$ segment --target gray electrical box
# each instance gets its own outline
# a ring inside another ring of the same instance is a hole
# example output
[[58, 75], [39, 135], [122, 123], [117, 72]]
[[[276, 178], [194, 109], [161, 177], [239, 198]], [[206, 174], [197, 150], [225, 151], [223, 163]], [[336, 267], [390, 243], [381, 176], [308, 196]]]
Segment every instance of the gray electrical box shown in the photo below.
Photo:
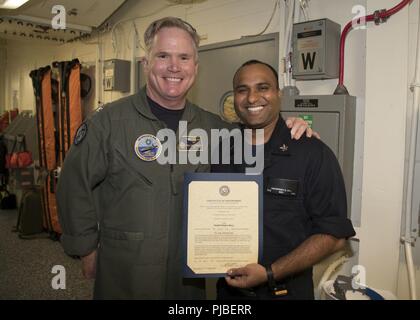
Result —
[[[355, 210], [358, 212], [352, 212], [352, 202], [354, 178], [355, 137], [356, 135], [356, 97], [345, 95], [320, 95], [318, 96], [283, 96], [282, 103], [281, 112], [284, 118], [292, 116], [296, 117], [300, 117], [306, 120], [313, 130], [317, 131], [321, 136], [322, 141], [327, 144], [337, 157], [342, 170], [345, 182], [346, 188], [348, 208], [348, 217], [357, 222], [360, 218], [360, 210]], [[360, 202], [361, 199], [354, 199]]]
[[130, 61], [117, 59], [113, 59], [109, 60], [105, 60], [103, 69], [104, 71], [104, 91], [117, 91], [126, 92], [130, 91]]
[[295, 24], [293, 25], [292, 46], [293, 50], [292, 63], [293, 78], [299, 80], [309, 80], [339, 78], [339, 57], [340, 35], [341, 28], [340, 25], [328, 19], [321, 19], [319, 20], [309, 21]]

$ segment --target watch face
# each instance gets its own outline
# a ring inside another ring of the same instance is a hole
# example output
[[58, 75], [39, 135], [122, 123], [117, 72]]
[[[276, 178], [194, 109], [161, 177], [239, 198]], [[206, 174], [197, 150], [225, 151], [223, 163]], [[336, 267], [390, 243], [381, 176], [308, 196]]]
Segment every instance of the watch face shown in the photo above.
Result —
[[220, 114], [223, 119], [231, 123], [236, 123], [240, 122], [240, 120], [235, 111], [234, 106], [233, 99], [234, 99], [232, 91], [227, 91], [222, 97], [220, 101], [220, 107], [219, 105], [220, 110]]

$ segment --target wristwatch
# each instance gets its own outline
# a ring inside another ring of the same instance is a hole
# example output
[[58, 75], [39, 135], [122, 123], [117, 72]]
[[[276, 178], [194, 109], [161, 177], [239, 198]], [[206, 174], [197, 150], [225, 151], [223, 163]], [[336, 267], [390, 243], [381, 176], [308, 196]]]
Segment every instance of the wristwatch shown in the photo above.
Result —
[[277, 284], [276, 280], [274, 279], [274, 275], [271, 266], [271, 264], [267, 264], [269, 265], [265, 266], [266, 270], [267, 278], [267, 284], [270, 291], [273, 295], [278, 296], [283, 296], [287, 294], [288, 292], [285, 285], [281, 285]]

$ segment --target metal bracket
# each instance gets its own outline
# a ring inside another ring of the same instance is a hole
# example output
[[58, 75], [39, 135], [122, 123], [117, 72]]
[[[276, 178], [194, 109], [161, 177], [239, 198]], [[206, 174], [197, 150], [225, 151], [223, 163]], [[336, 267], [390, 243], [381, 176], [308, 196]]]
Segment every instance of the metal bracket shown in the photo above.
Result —
[[386, 10], [387, 9], [379, 9], [381, 10], [376, 10], [373, 15], [374, 17], [375, 26], [376, 25], [380, 25], [378, 24], [385, 23], [388, 19], [389, 18], [385, 16]]

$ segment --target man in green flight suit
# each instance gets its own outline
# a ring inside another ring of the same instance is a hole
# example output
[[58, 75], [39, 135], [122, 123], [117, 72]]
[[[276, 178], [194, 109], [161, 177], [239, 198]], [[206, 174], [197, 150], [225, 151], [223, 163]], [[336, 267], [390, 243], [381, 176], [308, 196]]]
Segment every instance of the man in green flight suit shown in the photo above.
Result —
[[[145, 64], [147, 84], [139, 93], [110, 103], [83, 123], [76, 134], [73, 145], [66, 157], [59, 180], [57, 195], [60, 223], [63, 230], [61, 241], [67, 254], [81, 256], [83, 272], [87, 278], [95, 278], [94, 299], [205, 299], [204, 279], [187, 279], [182, 277], [182, 200], [183, 176], [185, 172], [210, 171], [210, 164], [162, 164], [156, 161], [162, 149], [161, 141], [156, 137], [160, 129], [168, 128], [177, 133], [179, 121], [186, 121], [189, 130], [199, 128], [209, 133], [211, 129], [232, 128], [217, 116], [202, 109], [186, 100], [187, 93], [193, 84], [198, 70], [198, 50], [199, 38], [193, 26], [178, 18], [166, 17], [152, 23], [145, 32], [146, 55]], [[289, 119], [289, 129], [293, 126], [292, 135], [298, 138], [305, 132], [307, 125], [303, 120]], [[178, 136], [189, 136], [187, 131]], [[309, 128], [306, 135], [312, 135]], [[176, 151], [178, 157], [179, 150], [177, 146]]]

